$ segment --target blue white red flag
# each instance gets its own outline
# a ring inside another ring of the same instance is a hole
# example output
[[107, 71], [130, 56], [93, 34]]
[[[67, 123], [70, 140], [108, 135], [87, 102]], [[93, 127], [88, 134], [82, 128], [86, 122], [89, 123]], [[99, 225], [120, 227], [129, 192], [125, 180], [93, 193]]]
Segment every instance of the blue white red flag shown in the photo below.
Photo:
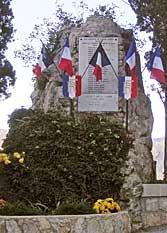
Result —
[[63, 95], [66, 97], [70, 97], [71, 99], [77, 96], [81, 96], [81, 89], [82, 77], [78, 75], [74, 76], [74, 74], [72, 77], [65, 75], [63, 77]]
[[118, 94], [119, 96], [128, 100], [129, 99], [134, 98], [134, 96], [133, 89], [136, 89], [136, 87], [134, 88], [135, 82], [133, 82], [133, 80], [131, 76], [126, 76], [122, 77], [118, 77]]
[[166, 80], [163, 67], [162, 61], [160, 55], [160, 49], [158, 46], [155, 51], [150, 59], [151, 60], [147, 63], [147, 67], [149, 71], [151, 71], [150, 79], [154, 79], [159, 82], [165, 85], [166, 85]]
[[35, 68], [34, 66], [33, 72], [35, 75], [38, 81], [39, 79], [40, 81], [42, 70], [41, 72], [41, 68], [39, 64], [40, 63], [36, 63]]
[[94, 54], [91, 59], [89, 63], [90, 64], [95, 67], [94, 68], [93, 74], [96, 78], [96, 81], [102, 80], [102, 67], [109, 65], [111, 65], [111, 63], [107, 56], [107, 55], [101, 44], [102, 43], [100, 43]]
[[99, 51], [98, 54], [96, 63], [93, 73], [93, 75], [95, 75], [97, 81], [102, 80], [102, 65], [101, 58], [101, 54]]
[[131, 98], [135, 98], [137, 96], [138, 80], [136, 70], [136, 47], [135, 42], [133, 39], [130, 45], [129, 49], [125, 58], [125, 62], [128, 64], [130, 73], [131, 73], [132, 84], [131, 87]]
[[60, 61], [58, 67], [62, 70], [68, 74], [68, 76], [72, 76], [73, 74], [72, 61], [69, 45], [69, 41], [67, 37], [65, 40], [63, 51], [60, 59]]
[[42, 71], [50, 66], [53, 62], [50, 57], [44, 45], [45, 44], [43, 44], [40, 56], [38, 60], [38, 62], [35, 67], [33, 71], [36, 76], [38, 80], [40, 80]]

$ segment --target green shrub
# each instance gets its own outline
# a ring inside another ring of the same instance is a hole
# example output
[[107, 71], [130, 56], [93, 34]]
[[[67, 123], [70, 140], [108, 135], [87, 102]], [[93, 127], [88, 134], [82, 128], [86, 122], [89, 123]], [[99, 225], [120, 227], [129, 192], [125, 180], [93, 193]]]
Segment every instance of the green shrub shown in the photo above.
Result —
[[25, 151], [24, 167], [14, 167], [12, 163], [8, 165], [0, 164], [0, 176], [2, 177], [0, 183], [0, 195], [5, 199], [11, 201], [17, 200], [21, 201], [27, 199], [33, 203], [40, 202], [52, 209], [56, 207], [58, 202], [63, 203], [65, 200], [71, 202], [71, 198], [75, 201], [85, 200], [90, 203], [100, 198], [104, 198], [111, 195], [116, 201], [119, 197], [120, 189], [123, 183], [124, 179], [121, 173], [122, 166], [124, 166], [131, 143], [123, 127], [117, 122], [112, 122], [101, 116], [87, 115], [79, 120], [75, 120], [69, 117], [53, 113], [44, 114], [44, 112], [21, 109], [13, 112], [10, 118], [9, 123], [10, 129], [6, 139], [3, 145], [4, 151], [7, 153], [20, 152]]
[[25, 204], [24, 202], [20, 202], [12, 203], [7, 202], [5, 206], [6, 207], [0, 208], [0, 215], [16, 216], [17, 214], [18, 216], [25, 215], [39, 215], [43, 214], [43, 213], [42, 209], [34, 207], [35, 206]]
[[80, 201], [82, 202], [75, 202], [71, 203], [67, 202], [62, 203], [57, 209], [52, 211], [52, 214], [59, 215], [71, 215], [88, 214], [94, 214], [96, 213], [95, 210], [93, 210], [92, 206], [86, 202]]
[[47, 76], [43, 73], [41, 76], [40, 80], [36, 80], [37, 84], [37, 88], [40, 90], [44, 90], [48, 81]]

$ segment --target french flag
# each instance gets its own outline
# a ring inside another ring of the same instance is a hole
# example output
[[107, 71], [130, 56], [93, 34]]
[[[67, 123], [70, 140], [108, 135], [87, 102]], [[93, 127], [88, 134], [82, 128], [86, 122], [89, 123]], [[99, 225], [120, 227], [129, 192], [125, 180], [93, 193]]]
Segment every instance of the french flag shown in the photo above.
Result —
[[102, 80], [102, 65], [101, 58], [101, 54], [99, 51], [98, 54], [96, 63], [93, 73], [93, 75], [95, 75], [97, 81]]
[[69, 40], [67, 37], [65, 40], [63, 51], [61, 56], [60, 61], [58, 66], [60, 70], [62, 70], [68, 74], [68, 76], [72, 76], [73, 74], [72, 64], [72, 60], [70, 51], [69, 46]]
[[40, 56], [38, 60], [38, 62], [33, 70], [33, 71], [36, 76], [39, 81], [41, 77], [41, 75], [43, 70], [49, 67], [53, 62], [50, 57], [44, 45], [43, 45]]
[[34, 66], [33, 72], [35, 75], [38, 81], [39, 79], [40, 81], [42, 70], [41, 72], [41, 68], [39, 64], [40, 63], [36, 63], [35, 68]]
[[63, 95], [66, 97], [70, 97], [71, 99], [78, 96], [81, 96], [81, 89], [82, 77], [78, 75], [74, 75], [71, 77], [67, 75], [64, 75], [63, 78]]
[[136, 45], [134, 40], [133, 39], [128, 50], [127, 54], [125, 58], [125, 62], [128, 64], [131, 75], [131, 98], [135, 98], [137, 95], [138, 82], [136, 70]]
[[107, 56], [107, 55], [101, 44], [102, 43], [100, 43], [94, 54], [91, 59], [89, 63], [90, 64], [95, 67], [94, 68], [93, 74], [96, 78], [96, 81], [102, 80], [102, 67], [104, 67], [108, 65], [111, 65], [111, 63], [108, 57]]
[[157, 47], [150, 60], [147, 65], [148, 70], [152, 72], [151, 73], [150, 78], [153, 79], [154, 79], [163, 84], [166, 85], [166, 80], [163, 67], [162, 61], [160, 55], [160, 49], [161, 48]]
[[134, 88], [134, 84], [136, 83], [134, 82], [133, 81], [133, 80], [131, 76], [125, 76], [123, 77], [118, 77], [118, 93], [119, 97], [120, 97], [124, 98], [128, 100], [129, 99], [134, 98], [135, 94], [134, 92], [133, 94], [133, 90], [135, 89], [135, 91], [137, 87]]

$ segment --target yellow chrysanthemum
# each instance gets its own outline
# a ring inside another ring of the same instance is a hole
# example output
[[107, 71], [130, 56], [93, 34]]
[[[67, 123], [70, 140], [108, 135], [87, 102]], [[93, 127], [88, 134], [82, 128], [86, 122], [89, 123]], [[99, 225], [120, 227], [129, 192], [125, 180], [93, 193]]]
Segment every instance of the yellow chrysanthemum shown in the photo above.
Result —
[[107, 205], [108, 203], [104, 200], [102, 204], [99, 208], [100, 212], [102, 212], [108, 209]]
[[108, 202], [112, 203], [114, 201], [113, 198], [106, 198], [105, 200]]
[[99, 199], [95, 202], [95, 203], [93, 207], [93, 209], [95, 209], [97, 213], [99, 213], [99, 209], [102, 204], [104, 201], [105, 200]]
[[19, 163], [22, 163], [20, 164], [24, 163], [24, 158], [23, 157], [19, 159]]
[[103, 202], [105, 200], [100, 199], [96, 201], [94, 205], [95, 206], [100, 206]]
[[13, 154], [14, 158], [20, 159], [21, 157], [21, 155], [17, 152], [16, 152]]
[[94, 209], [95, 209], [97, 213], [105, 214], [110, 213], [117, 212], [121, 210], [121, 209], [117, 202], [114, 201], [113, 198], [107, 198], [103, 200], [101, 199], [97, 200], [94, 205], [93, 208]]
[[110, 213], [109, 209], [106, 209], [101, 212], [103, 214], [109, 214]]
[[8, 158], [8, 155], [4, 153], [0, 153], [0, 162], [1, 162]]
[[114, 207], [113, 203], [106, 202], [108, 203], [106, 204], [108, 209], [113, 210], [114, 208]]
[[118, 211], [122, 210], [121, 209], [119, 205], [117, 204], [119, 203], [113, 202], [114, 209], [116, 209]]
[[11, 163], [12, 162], [8, 159], [6, 159], [5, 161], [4, 159], [4, 164], [7, 165]]

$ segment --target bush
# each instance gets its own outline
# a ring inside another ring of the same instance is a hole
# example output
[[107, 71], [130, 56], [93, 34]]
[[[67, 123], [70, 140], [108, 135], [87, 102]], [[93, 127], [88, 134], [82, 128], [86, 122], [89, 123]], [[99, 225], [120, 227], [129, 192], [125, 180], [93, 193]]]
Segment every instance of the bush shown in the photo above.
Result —
[[0, 196], [7, 200], [12, 201], [17, 200], [21, 201], [27, 199], [34, 203], [39, 201], [50, 208], [55, 208], [58, 202], [70, 201], [72, 200], [76, 201], [85, 200], [91, 204], [99, 198], [104, 198], [111, 195], [116, 201], [119, 197], [120, 189], [123, 183], [124, 179], [121, 173], [121, 168], [124, 166], [131, 143], [123, 127], [117, 122], [110, 121], [101, 116], [90, 115], [82, 118], [78, 121], [66, 116], [53, 113], [44, 114], [44, 112], [21, 109], [13, 112], [10, 118], [9, 123], [10, 129], [3, 146], [5, 153], [12, 153], [17, 151], [19, 153], [25, 152], [24, 162], [24, 166], [13, 166], [13, 163], [6, 165], [3, 163], [0, 164], [0, 174], [2, 178], [0, 182]]
[[19, 202], [19, 201], [15, 203], [11, 203], [7, 202], [3, 208], [0, 208], [0, 215], [15, 216], [28, 215], [39, 215], [43, 214], [43, 211], [39, 208], [34, 207], [23, 202]]
[[91, 205], [86, 202], [80, 201], [82, 202], [71, 202], [73, 203], [66, 202], [62, 203], [57, 209], [52, 211], [52, 214], [59, 215], [71, 215], [88, 214], [95, 214], [96, 212], [92, 207]]

